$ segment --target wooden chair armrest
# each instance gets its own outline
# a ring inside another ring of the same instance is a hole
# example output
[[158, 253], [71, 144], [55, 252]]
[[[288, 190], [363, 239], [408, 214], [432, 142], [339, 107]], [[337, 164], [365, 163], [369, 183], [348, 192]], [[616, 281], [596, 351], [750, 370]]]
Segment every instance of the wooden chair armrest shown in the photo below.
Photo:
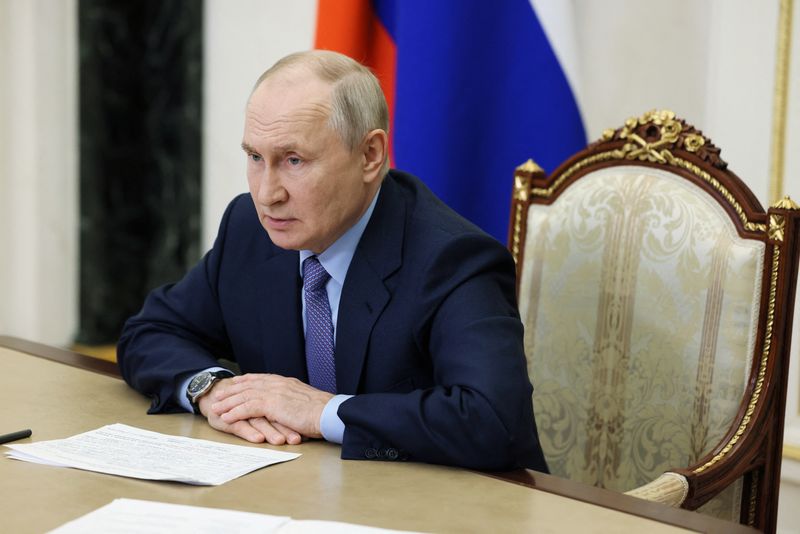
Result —
[[626, 492], [626, 494], [632, 496], [653, 502], [657, 502], [674, 507], [680, 507], [687, 497], [689, 489], [689, 485], [687, 479], [682, 475], [671, 472], [666, 472], [654, 480], [642, 486]]

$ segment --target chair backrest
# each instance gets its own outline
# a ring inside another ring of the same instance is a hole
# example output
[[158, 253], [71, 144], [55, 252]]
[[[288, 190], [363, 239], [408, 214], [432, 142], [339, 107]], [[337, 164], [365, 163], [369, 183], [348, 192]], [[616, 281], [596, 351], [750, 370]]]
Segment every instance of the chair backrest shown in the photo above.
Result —
[[688, 481], [683, 507], [694, 509], [715, 498], [706, 511], [764, 528], [775, 523], [791, 322], [798, 255], [796, 236], [800, 213], [788, 198], [765, 213], [745, 184], [728, 169], [718, 150], [703, 134], [667, 110], [635, 117], [567, 161], [548, 177], [531, 161], [516, 169], [509, 244], [518, 266], [518, 293], [540, 437], [551, 471], [560, 476], [624, 492], [651, 482], [668, 470], [680, 474]]

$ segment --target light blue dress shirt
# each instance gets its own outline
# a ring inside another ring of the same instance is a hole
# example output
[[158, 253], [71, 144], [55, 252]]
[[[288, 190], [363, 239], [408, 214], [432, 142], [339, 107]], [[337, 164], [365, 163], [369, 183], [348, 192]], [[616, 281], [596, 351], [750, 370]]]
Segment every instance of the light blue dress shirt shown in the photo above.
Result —
[[[336, 336], [339, 303], [345, 278], [357, 246], [370, 219], [380, 193], [379, 189], [369, 206], [357, 223], [346, 232], [321, 254], [317, 255], [318, 259], [330, 276], [326, 286], [331, 312], [334, 331], [334, 341]], [[328, 441], [341, 444], [345, 427], [338, 415], [338, 407], [353, 395], [340, 395], [333, 397], [324, 407], [320, 422], [321, 430], [324, 438]], [[177, 399], [181, 406], [189, 412], [193, 411], [191, 405], [186, 397], [186, 392], [193, 375], [186, 379], [176, 391], [182, 392]], [[308, 250], [300, 250], [299, 255], [299, 270], [301, 279], [303, 275], [302, 268], [303, 261], [315, 253]], [[303, 327], [304, 333], [306, 327], [305, 304], [305, 293], [303, 288], [301, 294]], [[222, 367], [213, 367], [205, 370], [210, 371], [222, 370]]]

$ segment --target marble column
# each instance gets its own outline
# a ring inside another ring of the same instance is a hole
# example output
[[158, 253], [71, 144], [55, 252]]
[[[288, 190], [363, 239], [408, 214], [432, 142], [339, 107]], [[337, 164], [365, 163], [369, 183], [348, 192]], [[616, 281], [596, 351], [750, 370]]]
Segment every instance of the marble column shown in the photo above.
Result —
[[199, 258], [201, 211], [202, 14], [203, 2], [192, 0], [79, 0], [80, 243], [80, 323], [77, 341], [86, 344], [114, 343], [126, 318], [138, 311], [147, 292], [156, 286], [178, 280]]

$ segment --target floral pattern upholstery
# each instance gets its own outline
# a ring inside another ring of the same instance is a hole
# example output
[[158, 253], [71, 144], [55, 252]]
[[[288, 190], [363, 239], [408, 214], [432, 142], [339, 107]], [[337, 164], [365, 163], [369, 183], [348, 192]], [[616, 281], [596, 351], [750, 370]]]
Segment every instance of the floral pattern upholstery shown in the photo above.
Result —
[[[742, 400], [755, 347], [765, 244], [740, 237], [724, 208], [697, 186], [664, 170], [641, 166], [626, 166], [593, 171], [572, 184], [549, 205], [530, 204], [519, 293], [535, 410], [541, 443], [553, 474], [622, 492], [645, 484], [671, 468], [687, 467], [711, 450], [727, 432]], [[716, 515], [738, 514], [732, 507], [740, 490], [737, 485], [708, 505]]]

